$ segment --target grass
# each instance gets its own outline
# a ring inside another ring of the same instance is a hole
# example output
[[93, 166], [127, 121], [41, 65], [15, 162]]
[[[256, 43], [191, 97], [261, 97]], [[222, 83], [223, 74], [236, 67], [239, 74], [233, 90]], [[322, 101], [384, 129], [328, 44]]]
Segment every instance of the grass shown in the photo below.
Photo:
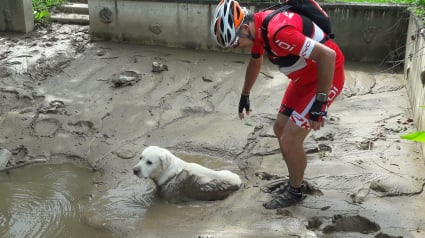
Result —
[[[410, 7], [410, 11], [414, 13], [415, 13], [416, 16], [424, 18], [424, 24], [425, 22], [425, 0], [315, 0], [320, 3], [319, 4], [324, 2], [325, 3], [362, 3], [393, 4], [400, 4], [409, 5]], [[279, 1], [277, 0], [272, 0], [268, 1], [264, 0], [241, 0], [239, 1], [254, 2], [268, 2], [271, 4], [275, 4], [279, 2]], [[281, 1], [280, 2], [284, 2], [285, 1]]]
[[414, 4], [423, 5], [425, 4], [425, 0], [326, 0], [323, 2], [330, 2], [328, 3], [339, 2], [343, 2], [347, 3], [351, 2], [362, 3], [382, 3], [401, 4]]
[[[345, 3], [383, 3], [402, 4], [407, 4], [420, 5], [425, 6], [425, 0], [316, 0], [317, 2], [334, 3], [340, 2]], [[265, 2], [276, 3], [279, 1], [275, 0], [268, 1], [262, 0], [247, 0], [247, 2]], [[242, 1], [244, 0], [240, 0]]]
[[50, 17], [50, 12], [54, 7], [59, 6], [65, 2], [67, 1], [65, 0], [33, 0], [32, 3], [33, 10], [35, 23], [46, 23], [49, 21]]
[[395, 4], [399, 4], [410, 5], [409, 10], [413, 13], [418, 17], [423, 19], [424, 24], [425, 22], [425, 0], [321, 0], [328, 3], [334, 3], [338, 2], [347, 3], [370, 3]]

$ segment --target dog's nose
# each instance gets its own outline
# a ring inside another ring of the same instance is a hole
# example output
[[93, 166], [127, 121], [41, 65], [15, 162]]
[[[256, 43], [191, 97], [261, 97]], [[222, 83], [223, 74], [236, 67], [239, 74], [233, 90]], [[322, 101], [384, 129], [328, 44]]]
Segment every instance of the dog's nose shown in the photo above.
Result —
[[133, 173], [134, 175], [138, 175], [140, 171], [140, 168], [138, 167], [134, 167], [133, 169]]

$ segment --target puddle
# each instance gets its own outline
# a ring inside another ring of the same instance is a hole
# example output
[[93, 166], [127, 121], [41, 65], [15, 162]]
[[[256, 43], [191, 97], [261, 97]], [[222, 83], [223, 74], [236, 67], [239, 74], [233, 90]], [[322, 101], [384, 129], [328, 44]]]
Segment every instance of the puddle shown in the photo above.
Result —
[[0, 173], [0, 237], [18, 237], [23, 238], [28, 237], [32, 238], [83, 237], [112, 237], [112, 236], [86, 225], [82, 217], [82, 213], [89, 198], [89, 192], [92, 185], [93, 173], [90, 169], [78, 166], [68, 163], [62, 164], [55, 164], [31, 166], [13, 170], [8, 174], [4, 173]]
[[[0, 237], [41, 238], [72, 237], [126, 237], [133, 231], [140, 227], [146, 227], [146, 234], [156, 231], [165, 224], [173, 226], [185, 219], [191, 219], [209, 212], [213, 208], [214, 202], [203, 202], [187, 204], [170, 204], [153, 196], [154, 187], [150, 180], [137, 178], [131, 174], [126, 182], [97, 194], [91, 194], [92, 200], [89, 200], [89, 194], [92, 188], [93, 172], [89, 169], [68, 163], [31, 166], [25, 167], [0, 174]], [[188, 162], [196, 162], [215, 169], [225, 169], [236, 170], [236, 165], [220, 159], [216, 159], [195, 155], [178, 155]], [[163, 221], [160, 225], [157, 220]]]
[[[85, 213], [85, 218], [90, 225], [94, 227], [100, 227], [111, 231], [120, 237], [141, 237], [139, 232], [143, 230], [143, 237], [173, 237], [174, 228], [179, 227], [179, 230], [188, 231], [188, 234], [193, 234], [194, 230], [210, 229], [215, 225], [203, 220], [193, 228], [191, 220], [203, 217], [208, 214], [216, 210], [216, 205], [221, 201], [215, 202], [194, 201], [189, 203], [172, 203], [155, 196], [155, 188], [153, 182], [148, 179], [142, 179], [130, 173], [117, 187], [111, 188], [99, 194], [95, 195], [89, 207]], [[174, 154], [187, 162], [194, 162], [213, 169], [227, 169], [236, 172], [237, 166], [230, 162], [223, 159], [209, 157], [200, 155], [176, 153], [172, 151]], [[220, 226], [215, 228], [220, 231]]]

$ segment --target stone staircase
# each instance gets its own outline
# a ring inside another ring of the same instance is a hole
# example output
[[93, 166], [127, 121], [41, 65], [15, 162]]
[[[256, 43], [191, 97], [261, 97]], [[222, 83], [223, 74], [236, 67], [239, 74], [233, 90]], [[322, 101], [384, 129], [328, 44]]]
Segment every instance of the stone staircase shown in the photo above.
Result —
[[89, 17], [88, 0], [71, 0], [54, 10], [51, 14], [51, 21], [63, 24], [70, 24], [89, 25]]

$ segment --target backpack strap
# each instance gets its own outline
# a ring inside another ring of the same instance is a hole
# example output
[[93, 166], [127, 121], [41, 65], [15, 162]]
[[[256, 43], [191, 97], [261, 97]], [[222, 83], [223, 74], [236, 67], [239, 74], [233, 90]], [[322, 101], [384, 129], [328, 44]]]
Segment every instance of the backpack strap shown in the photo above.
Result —
[[[271, 50], [269, 39], [267, 38], [268, 32], [268, 25], [271, 19], [279, 13], [289, 10], [293, 6], [289, 5], [285, 5], [275, 10], [264, 18], [262, 25], [262, 32], [263, 40], [265, 45], [264, 48], [267, 52], [269, 56], [274, 56]], [[282, 57], [278, 57], [274, 60], [272, 62], [281, 66], [289, 66], [295, 63], [300, 57], [296, 55], [289, 55]], [[301, 14], [299, 14], [302, 20], [303, 24], [303, 28], [302, 33], [306, 36], [311, 37], [313, 33], [314, 28], [313, 21], [307, 17]], [[320, 43], [323, 43], [329, 39], [327, 35]], [[282, 26], [281, 29], [287, 26]]]
[[[271, 53], [272, 55], [269, 41], [267, 37], [268, 33], [268, 25], [271, 19], [279, 13], [281, 13], [288, 10], [293, 6], [289, 5], [285, 5], [283, 6], [273, 11], [273, 12], [266, 16], [262, 24], [262, 32], [263, 40], [265, 44], [265, 49], [270, 55]], [[307, 17], [300, 14], [299, 15], [301, 16], [303, 23], [303, 34], [310, 37], [312, 35], [314, 27], [313, 24], [312, 20], [311, 20]]]
[[292, 7], [291, 5], [285, 5], [281, 7], [273, 11], [273, 12], [266, 16], [262, 24], [262, 32], [263, 40], [265, 44], [265, 50], [269, 53], [271, 52], [270, 47], [270, 45], [267, 37], [268, 31], [268, 25], [271, 19], [279, 13], [286, 11]]

